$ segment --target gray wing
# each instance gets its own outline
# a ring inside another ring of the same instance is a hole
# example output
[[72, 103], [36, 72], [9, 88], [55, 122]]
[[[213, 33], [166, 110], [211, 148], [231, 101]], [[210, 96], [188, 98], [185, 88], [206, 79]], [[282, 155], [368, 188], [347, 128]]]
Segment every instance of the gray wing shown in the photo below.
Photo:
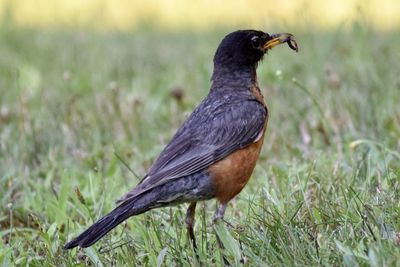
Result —
[[119, 202], [126, 200], [141, 194], [155, 187], [166, 183], [172, 180], [187, 176], [206, 169], [214, 163], [226, 157], [234, 151], [242, 148], [254, 142], [264, 128], [267, 117], [267, 109], [250, 94], [242, 95], [222, 95], [215, 97], [210, 94], [196, 109], [177, 132], [170, 142], [161, 153], [139, 185], [120, 199]]

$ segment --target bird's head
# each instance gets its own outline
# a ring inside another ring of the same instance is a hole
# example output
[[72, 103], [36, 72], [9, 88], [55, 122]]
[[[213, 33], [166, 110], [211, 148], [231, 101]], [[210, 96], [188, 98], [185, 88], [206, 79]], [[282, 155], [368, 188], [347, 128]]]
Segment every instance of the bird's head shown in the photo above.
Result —
[[288, 43], [289, 47], [297, 52], [298, 48], [293, 35], [288, 33], [269, 34], [261, 31], [251, 30], [239, 30], [234, 32], [233, 32], [224, 37], [218, 48], [214, 57], [214, 64], [215, 68], [233, 69], [251, 67], [255, 68], [266, 52], [278, 44]]

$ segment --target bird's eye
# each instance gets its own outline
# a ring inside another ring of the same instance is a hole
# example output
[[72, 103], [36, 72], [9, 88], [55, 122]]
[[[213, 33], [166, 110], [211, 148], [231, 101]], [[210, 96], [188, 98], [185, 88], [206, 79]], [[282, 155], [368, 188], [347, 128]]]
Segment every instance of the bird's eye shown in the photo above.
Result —
[[259, 47], [260, 43], [260, 38], [258, 36], [254, 36], [251, 38], [251, 42], [253, 46], [254, 47]]

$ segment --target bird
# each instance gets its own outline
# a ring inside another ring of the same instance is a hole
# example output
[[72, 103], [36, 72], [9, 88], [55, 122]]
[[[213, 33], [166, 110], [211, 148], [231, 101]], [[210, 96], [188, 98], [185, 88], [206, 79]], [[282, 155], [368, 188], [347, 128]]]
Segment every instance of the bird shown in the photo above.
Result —
[[189, 203], [185, 219], [187, 231], [194, 248], [197, 247], [193, 229], [195, 222], [195, 211], [197, 202], [213, 199], [217, 200], [217, 208], [213, 217], [213, 223], [224, 218], [225, 211], [229, 202], [244, 188], [253, 172], [263, 144], [268, 121], [268, 110], [258, 83], [256, 69], [266, 53], [277, 45], [287, 43], [292, 50], [298, 51], [298, 47], [293, 35], [289, 33], [269, 34], [259, 30], [237, 30], [226, 35], [218, 46], [213, 60], [214, 66], [211, 78], [211, 87], [208, 94], [181, 126], [153, 163], [144, 177], [136, 186], [117, 201], [117, 207], [65, 245], [63, 249], [71, 249], [77, 247], [85, 248], [91, 246], [119, 224], [131, 217], [153, 209], [185, 203]]

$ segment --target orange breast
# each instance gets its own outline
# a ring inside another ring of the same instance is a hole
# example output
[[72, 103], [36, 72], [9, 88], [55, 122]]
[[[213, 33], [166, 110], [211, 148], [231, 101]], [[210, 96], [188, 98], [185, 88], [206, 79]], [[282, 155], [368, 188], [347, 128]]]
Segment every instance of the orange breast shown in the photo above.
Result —
[[248, 181], [255, 167], [263, 143], [264, 131], [261, 138], [256, 142], [242, 149], [236, 151], [224, 159], [217, 162], [208, 168], [211, 175], [216, 191], [216, 198], [222, 203], [227, 203], [239, 193], [244, 187]]
[[[264, 139], [265, 131], [267, 127], [267, 119], [265, 122], [265, 126], [261, 135], [254, 143], [240, 150], [236, 151], [230, 155], [209, 167], [209, 171], [211, 175], [213, 184], [214, 184], [216, 191], [216, 198], [222, 203], [227, 203], [239, 193], [247, 183], [254, 169], [260, 153]], [[250, 90], [257, 100], [266, 107], [263, 96], [256, 81], [250, 88]]]
[[250, 90], [255, 97], [262, 105], [266, 106], [264, 99], [263, 94], [262, 94], [257, 82], [250, 87]]

